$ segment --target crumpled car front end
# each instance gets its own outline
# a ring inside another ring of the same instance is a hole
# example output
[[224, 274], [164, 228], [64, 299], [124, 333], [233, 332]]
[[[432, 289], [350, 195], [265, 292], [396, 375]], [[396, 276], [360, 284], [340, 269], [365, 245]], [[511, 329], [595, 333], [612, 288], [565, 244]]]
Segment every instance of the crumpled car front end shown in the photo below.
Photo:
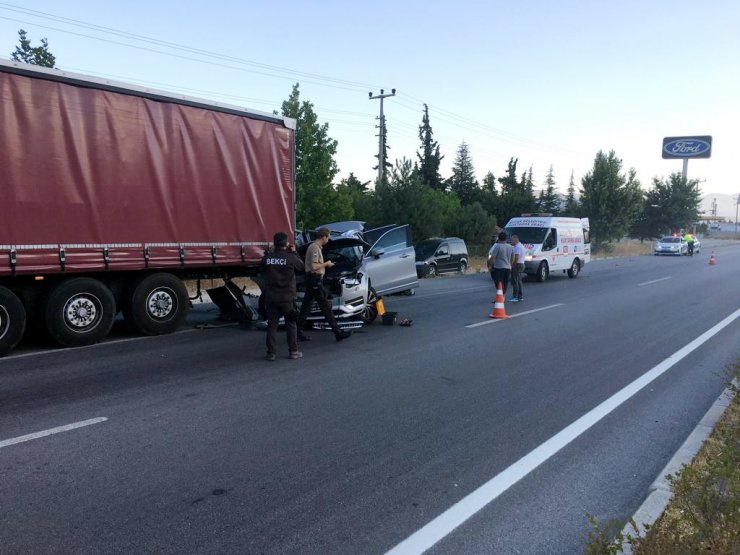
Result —
[[[334, 315], [341, 327], [357, 327], [362, 325], [360, 321], [365, 311], [368, 297], [368, 279], [361, 271], [363, 259], [363, 249], [365, 245], [361, 240], [354, 238], [334, 238], [323, 249], [324, 260], [330, 260], [335, 264], [332, 268], [328, 268], [324, 277], [323, 284], [328, 293]], [[325, 327], [325, 319], [317, 303], [314, 303], [307, 319], [316, 327]], [[299, 283], [298, 304], [302, 303], [304, 287]], [[305, 256], [305, 247], [298, 251]]]

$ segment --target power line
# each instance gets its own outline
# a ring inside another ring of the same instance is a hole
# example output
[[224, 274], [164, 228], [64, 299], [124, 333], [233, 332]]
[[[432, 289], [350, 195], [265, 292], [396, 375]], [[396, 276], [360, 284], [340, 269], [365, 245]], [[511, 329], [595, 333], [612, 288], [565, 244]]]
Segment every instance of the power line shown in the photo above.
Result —
[[[105, 38], [1, 16], [0, 19], [26, 24], [85, 38], [209, 65], [271, 77], [292, 80], [296, 77], [309, 77], [302, 82], [336, 89], [349, 90], [372, 87], [368, 84], [285, 68], [280, 66], [272, 65], [169, 42], [74, 19], [25, 8], [5, 3], [0, 3], [0, 9], [58, 22], [162, 47], [199, 56], [208, 56], [211, 60], [206, 60]], [[437, 106], [431, 105], [438, 114], [434, 117], [442, 122], [493, 140], [506, 142], [514, 145], [547, 150], [554, 149], [580, 155], [580, 153], [538, 141], [533, 140], [489, 126]], [[422, 100], [407, 93], [396, 98], [400, 106], [415, 113], [420, 113], [417, 103], [424, 104]], [[336, 110], [332, 113], [346, 113], [346, 115], [369, 117], [368, 113]], [[253, 102], [263, 104], [273, 104], [268, 100], [243, 98]], [[213, 58], [236, 63], [238, 66], [213, 61]], [[230, 96], [208, 91], [208, 95], [226, 97]], [[363, 125], [360, 121], [349, 125]], [[231, 98], [241, 98], [233, 94]], [[441, 138], [450, 138], [437, 134]], [[410, 126], [404, 122], [396, 122]]]
[[[293, 77], [285, 76], [221, 63], [195, 58], [192, 57], [135, 45], [127, 43], [103, 38], [49, 26], [2, 16], [0, 16], [0, 19], [11, 21], [27, 25], [34, 25], [41, 28], [60, 32], [108, 43], [132, 48], [143, 51], [150, 52], [181, 59], [198, 62], [203, 64], [246, 72], [294, 81]], [[301, 82], [338, 89], [348, 90], [356, 92], [359, 87], [352, 87], [325, 83], [309, 80], [304, 80]]]
[[[284, 73], [299, 77], [306, 77], [312, 79], [365, 89], [374, 87], [373, 85], [306, 72], [229, 55], [162, 40], [84, 21], [26, 8], [12, 4], [0, 3], [0, 8], [13, 12], [29, 15], [95, 31], [100, 31], [118, 36], [172, 49], [215, 58], [268, 70], [280, 73]], [[50, 28], [62, 32], [71, 32], [60, 29]]]

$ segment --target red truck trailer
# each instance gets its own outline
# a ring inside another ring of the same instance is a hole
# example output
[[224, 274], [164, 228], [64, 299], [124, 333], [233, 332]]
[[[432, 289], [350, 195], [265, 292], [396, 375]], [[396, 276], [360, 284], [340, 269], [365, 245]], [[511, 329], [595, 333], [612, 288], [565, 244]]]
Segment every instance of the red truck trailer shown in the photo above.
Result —
[[34, 322], [62, 346], [79, 346], [95, 343], [107, 335], [119, 310], [134, 330], [151, 335], [173, 332], [183, 321], [190, 305], [184, 279], [253, 275], [275, 231], [285, 231], [291, 237], [295, 230], [295, 120], [218, 103], [0, 59], [0, 356], [10, 351], [22, 337], [27, 322]]

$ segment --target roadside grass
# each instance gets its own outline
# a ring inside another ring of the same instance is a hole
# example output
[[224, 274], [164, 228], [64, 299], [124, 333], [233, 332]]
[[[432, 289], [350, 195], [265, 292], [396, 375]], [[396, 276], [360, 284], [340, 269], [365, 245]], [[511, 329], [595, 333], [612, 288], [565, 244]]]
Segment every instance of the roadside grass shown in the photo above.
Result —
[[[623, 535], [624, 522], [613, 519], [602, 525], [591, 515], [586, 515], [592, 527], [584, 553], [593, 555], [622, 553], [622, 544], [630, 545], [633, 553], [639, 555], [690, 554], [704, 552], [716, 554], [740, 554], [740, 394], [740, 359], [726, 369], [725, 374], [729, 388], [735, 396], [710, 436], [692, 462], [675, 475], [665, 476], [671, 485], [672, 497], [662, 516], [651, 526], [646, 526], [646, 534], [642, 536]], [[636, 531], [636, 524], [630, 518], [631, 529]]]
[[597, 250], [592, 253], [592, 258], [595, 259], [618, 256], [616, 257], [647, 255], [652, 254], [654, 241], [646, 240], [643, 243], [636, 239], [623, 239], [614, 243], [603, 245]]

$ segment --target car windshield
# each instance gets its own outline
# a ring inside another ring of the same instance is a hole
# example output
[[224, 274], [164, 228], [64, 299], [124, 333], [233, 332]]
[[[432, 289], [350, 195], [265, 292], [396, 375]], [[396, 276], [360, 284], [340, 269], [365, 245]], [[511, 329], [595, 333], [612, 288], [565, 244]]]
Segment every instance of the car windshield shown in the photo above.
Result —
[[660, 242], [665, 243], [678, 243], [680, 242], [680, 238], [676, 237], [665, 237], [661, 239]]
[[422, 261], [427, 259], [435, 254], [436, 250], [440, 243], [440, 241], [430, 240], [426, 240], [421, 242], [415, 246], [416, 260]]
[[542, 244], [544, 240], [547, 228], [521, 227], [507, 227], [505, 230], [509, 241], [512, 235], [517, 235], [521, 243], [528, 244]]

